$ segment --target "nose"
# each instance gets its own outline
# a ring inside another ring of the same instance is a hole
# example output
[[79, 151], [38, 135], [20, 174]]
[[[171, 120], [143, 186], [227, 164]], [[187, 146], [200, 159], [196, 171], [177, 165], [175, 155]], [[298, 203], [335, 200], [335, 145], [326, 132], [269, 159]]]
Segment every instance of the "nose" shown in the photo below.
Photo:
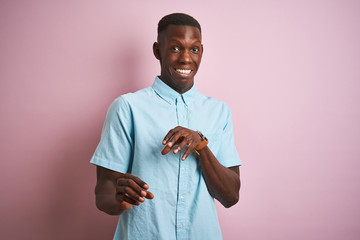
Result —
[[179, 62], [182, 63], [186, 63], [186, 64], [191, 62], [192, 58], [191, 60], [190, 52], [188, 50], [184, 50], [184, 52], [183, 50], [179, 58]]

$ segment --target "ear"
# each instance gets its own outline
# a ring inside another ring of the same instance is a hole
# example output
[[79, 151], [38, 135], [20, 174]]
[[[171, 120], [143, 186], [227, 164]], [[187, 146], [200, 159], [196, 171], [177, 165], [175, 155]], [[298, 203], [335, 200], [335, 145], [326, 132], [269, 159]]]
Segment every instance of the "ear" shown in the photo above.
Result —
[[153, 47], [153, 53], [156, 58], [156, 59], [160, 60], [160, 55], [159, 46], [158, 42], [154, 42]]

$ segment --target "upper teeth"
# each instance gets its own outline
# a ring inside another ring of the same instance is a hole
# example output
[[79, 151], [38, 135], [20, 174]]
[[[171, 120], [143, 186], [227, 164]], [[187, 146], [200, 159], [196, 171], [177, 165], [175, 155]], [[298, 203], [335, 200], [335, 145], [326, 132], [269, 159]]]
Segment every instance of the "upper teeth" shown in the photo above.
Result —
[[188, 74], [192, 71], [191, 70], [181, 69], [176, 69], [177, 72]]

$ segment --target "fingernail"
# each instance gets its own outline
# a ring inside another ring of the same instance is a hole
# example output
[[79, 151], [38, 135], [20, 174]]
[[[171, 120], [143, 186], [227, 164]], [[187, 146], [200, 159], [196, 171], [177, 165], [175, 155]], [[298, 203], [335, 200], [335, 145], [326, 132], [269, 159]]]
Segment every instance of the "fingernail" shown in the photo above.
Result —
[[171, 147], [172, 145], [171, 141], [170, 143], [169, 141], [168, 146]]
[[141, 191], [141, 195], [145, 197], [146, 196], [146, 192], [145, 191]]
[[139, 197], [139, 201], [143, 202], [144, 200], [145, 202], [145, 199], [141, 197]]
[[178, 149], [175, 149], [174, 151], [175, 155], [178, 151]]
[[165, 145], [166, 144], [166, 140], [163, 140], [162, 144]]
[[145, 184], [142, 186], [146, 189], [150, 188], [149, 187], [147, 184]]

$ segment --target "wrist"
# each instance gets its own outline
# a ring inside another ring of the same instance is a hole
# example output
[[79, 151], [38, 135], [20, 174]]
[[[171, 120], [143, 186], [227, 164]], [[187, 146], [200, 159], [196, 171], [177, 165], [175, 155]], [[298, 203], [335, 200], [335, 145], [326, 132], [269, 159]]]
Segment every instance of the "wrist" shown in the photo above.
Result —
[[198, 155], [200, 155], [200, 151], [206, 147], [208, 143], [208, 139], [199, 131], [196, 132], [199, 134], [199, 135], [201, 139], [201, 142], [194, 148], [194, 152]]

